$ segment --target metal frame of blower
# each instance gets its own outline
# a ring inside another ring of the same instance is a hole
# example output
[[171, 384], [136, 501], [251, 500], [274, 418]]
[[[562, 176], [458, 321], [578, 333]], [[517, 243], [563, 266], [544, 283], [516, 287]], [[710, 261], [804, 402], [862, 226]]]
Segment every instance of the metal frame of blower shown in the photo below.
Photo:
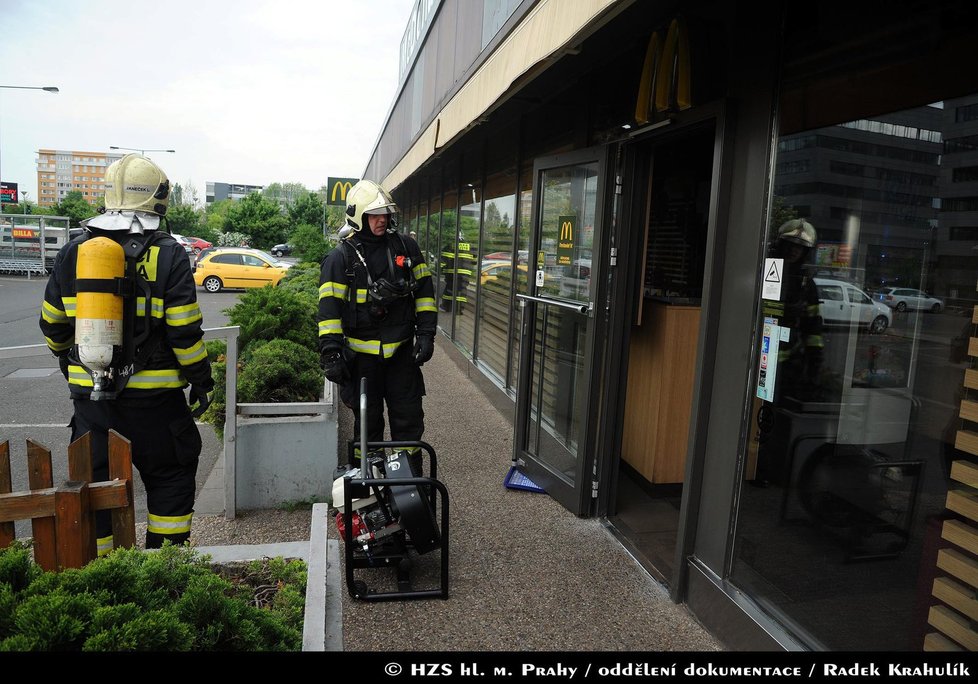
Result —
[[[437, 598], [447, 599], [449, 584], [449, 497], [447, 487], [437, 479], [437, 459], [434, 449], [427, 443], [420, 441], [366, 441], [366, 378], [361, 380], [361, 460], [360, 477], [346, 478], [343, 489], [343, 537], [346, 545], [345, 562], [345, 574], [348, 591], [354, 599], [366, 601], [409, 600]], [[380, 543], [380, 552], [369, 555], [353, 538], [353, 500], [375, 496], [386, 517], [393, 519], [388, 505], [392, 502], [398, 505], [401, 528], [405, 535], [403, 546], [385, 554], [384, 543]], [[437, 535], [437, 542], [427, 542], [433, 545], [425, 551], [441, 548], [440, 581], [438, 589], [410, 590], [408, 574], [404, 569], [403, 563], [409, 563], [408, 551], [416, 545], [410, 528], [413, 523], [423, 523], [423, 517], [433, 517], [439, 497], [441, 493], [440, 530]], [[430, 458], [429, 477], [392, 477], [385, 469], [385, 478], [364, 477], [370, 466], [369, 449], [416, 448], [428, 453]], [[378, 567], [382, 564], [397, 569], [399, 591], [376, 592], [369, 589], [365, 582], [355, 580], [354, 568]], [[403, 498], [404, 492], [395, 493], [395, 489], [414, 487], [416, 492], [424, 498], [421, 487], [429, 486], [430, 494], [421, 520], [414, 517], [421, 502], [409, 502]]]

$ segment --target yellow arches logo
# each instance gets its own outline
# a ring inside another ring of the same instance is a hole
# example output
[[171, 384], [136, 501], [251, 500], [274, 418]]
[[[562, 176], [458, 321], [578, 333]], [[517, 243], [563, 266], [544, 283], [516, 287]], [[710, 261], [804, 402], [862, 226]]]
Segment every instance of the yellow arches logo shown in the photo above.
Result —
[[684, 20], [678, 17], [673, 19], [663, 39], [659, 31], [653, 32], [650, 38], [642, 71], [635, 113], [635, 121], [640, 124], [650, 123], [650, 109], [654, 113], [685, 110], [692, 106], [691, 87], [690, 48], [688, 30]]
[[568, 241], [573, 242], [574, 236], [573, 234], [574, 230], [573, 221], [565, 221], [561, 223], [559, 241]]
[[573, 263], [575, 248], [575, 237], [576, 233], [577, 217], [573, 215], [566, 215], [562, 216], [558, 216], [559, 232], [559, 237], [557, 241], [557, 265], [562, 266], [568, 266]]
[[327, 192], [326, 205], [345, 205], [347, 193], [359, 180], [358, 178], [339, 178], [329, 177], [327, 185]]

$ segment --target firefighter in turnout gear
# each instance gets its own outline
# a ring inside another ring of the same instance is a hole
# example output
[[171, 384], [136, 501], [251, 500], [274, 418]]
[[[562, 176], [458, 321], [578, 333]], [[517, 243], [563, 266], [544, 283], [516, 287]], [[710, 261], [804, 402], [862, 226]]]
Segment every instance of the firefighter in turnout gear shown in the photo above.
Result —
[[783, 443], [783, 434], [791, 429], [786, 426], [787, 414], [782, 409], [789, 408], [792, 412], [802, 410], [806, 402], [823, 401], [825, 392], [821, 380], [824, 350], [823, 323], [820, 313], [820, 301], [809, 263], [817, 239], [815, 228], [805, 219], [792, 219], [780, 225], [772, 256], [783, 259], [781, 296], [779, 300], [763, 300], [763, 315], [788, 332], [787, 340], [782, 336], [778, 348], [775, 387], [772, 401], [766, 401], [759, 407], [756, 419], [758, 427], [758, 448], [755, 478], [751, 483], [757, 486], [766, 486], [771, 482], [785, 486], [791, 478], [784, 456], [789, 447]]
[[467, 299], [466, 293], [471, 279], [475, 272], [477, 258], [471, 250], [471, 244], [466, 242], [462, 234], [458, 232], [458, 236], [449, 237], [441, 253], [440, 271], [443, 278], [443, 287], [440, 306], [442, 311], [463, 313]]
[[[59, 250], [46, 288], [39, 323], [48, 346], [58, 358], [73, 400], [72, 441], [91, 432], [94, 481], [108, 479], [107, 431], [113, 428], [132, 443], [133, 462], [139, 472], [147, 493], [148, 522], [146, 548], [159, 548], [166, 539], [178, 544], [189, 540], [201, 437], [193, 419], [208, 406], [213, 384], [189, 260], [183, 246], [159, 227], [168, 207], [170, 185], [163, 171], [143, 155], [128, 154], [107, 168], [105, 212], [82, 223], [86, 231]], [[110, 512], [101, 510], [96, 517], [99, 556], [112, 549]], [[183, 390], [190, 384], [189, 404]]]
[[788, 341], [779, 345], [779, 377], [784, 379], [784, 390], [793, 394], [799, 399], [808, 400], [818, 398], [824, 350], [823, 323], [820, 313], [820, 297], [808, 266], [817, 238], [815, 228], [805, 219], [793, 219], [780, 226], [775, 247], [777, 256], [784, 259], [784, 268], [781, 301], [765, 303], [765, 315], [777, 317], [780, 326], [789, 328], [791, 332]]
[[[385, 402], [392, 441], [420, 441], [424, 430], [422, 400], [426, 390], [420, 366], [431, 359], [437, 320], [432, 278], [416, 241], [395, 231], [398, 208], [386, 190], [370, 180], [361, 180], [347, 192], [346, 225], [340, 232], [340, 244], [322, 261], [317, 319], [321, 362], [326, 378], [339, 385], [342, 402], [354, 412], [354, 435], [360, 435], [359, 378], [367, 378], [367, 441], [384, 441], [384, 408]], [[420, 466], [420, 453], [414, 453], [411, 460], [413, 469]]]

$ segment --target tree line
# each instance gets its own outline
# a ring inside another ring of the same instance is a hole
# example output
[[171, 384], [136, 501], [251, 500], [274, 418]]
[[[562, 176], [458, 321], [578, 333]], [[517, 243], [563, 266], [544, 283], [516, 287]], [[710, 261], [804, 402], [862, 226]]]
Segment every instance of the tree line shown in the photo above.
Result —
[[[203, 205], [193, 184], [174, 183], [166, 219], [170, 232], [189, 237], [198, 237], [216, 245], [226, 243], [229, 236], [245, 240], [250, 247], [267, 250], [278, 244], [291, 243], [297, 255], [316, 261], [331, 248], [337, 230], [345, 221], [343, 207], [324, 205], [325, 187], [313, 192], [300, 183], [272, 183], [261, 192], [254, 192], [240, 200], [222, 200]], [[72, 191], [53, 207], [40, 207], [33, 203], [3, 205], [4, 213], [64, 216], [70, 218], [72, 227], [77, 227], [81, 221], [95, 215], [105, 206], [102, 197], [94, 204], [87, 202], [80, 191]]]

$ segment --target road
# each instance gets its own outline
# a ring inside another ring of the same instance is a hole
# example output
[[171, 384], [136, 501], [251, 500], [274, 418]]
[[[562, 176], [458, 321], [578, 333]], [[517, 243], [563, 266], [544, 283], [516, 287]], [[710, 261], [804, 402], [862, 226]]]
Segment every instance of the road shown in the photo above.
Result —
[[[51, 449], [55, 485], [67, 479], [66, 456], [70, 433], [67, 427], [72, 411], [66, 383], [53, 356], [44, 352], [40, 355], [8, 359], [0, 358], [0, 442], [10, 441], [12, 486], [14, 491], [27, 490], [26, 440], [31, 439]], [[38, 325], [40, 307], [46, 282], [45, 278], [0, 277], [0, 348], [44, 343]], [[205, 328], [221, 327], [229, 324], [224, 310], [235, 305], [242, 292], [208, 293], [198, 287], [198, 300], [202, 311]], [[199, 424], [204, 445], [197, 477], [198, 493], [223, 448], [209, 424]], [[136, 497], [136, 522], [145, 522], [145, 492], [137, 476], [135, 485]], [[17, 537], [30, 536], [29, 523], [17, 523]]]

